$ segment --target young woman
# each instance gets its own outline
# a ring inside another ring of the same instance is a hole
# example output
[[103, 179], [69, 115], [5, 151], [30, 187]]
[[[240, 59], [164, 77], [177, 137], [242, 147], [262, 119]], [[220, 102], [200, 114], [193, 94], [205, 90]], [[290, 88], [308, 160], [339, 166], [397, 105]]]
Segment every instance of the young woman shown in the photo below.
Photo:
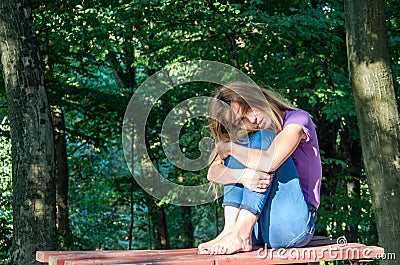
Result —
[[223, 202], [225, 223], [223, 231], [214, 239], [198, 246], [199, 254], [230, 254], [242, 251], [252, 251], [252, 245], [267, 245], [272, 248], [305, 246], [313, 236], [315, 226], [314, 219], [315, 212], [320, 203], [320, 190], [322, 171], [317, 137], [314, 125], [308, 113], [294, 108], [268, 90], [245, 83], [230, 83], [220, 88], [211, 105], [209, 123], [211, 131], [218, 141], [215, 156], [210, 166], [207, 177], [210, 181], [224, 185], [224, 197]]

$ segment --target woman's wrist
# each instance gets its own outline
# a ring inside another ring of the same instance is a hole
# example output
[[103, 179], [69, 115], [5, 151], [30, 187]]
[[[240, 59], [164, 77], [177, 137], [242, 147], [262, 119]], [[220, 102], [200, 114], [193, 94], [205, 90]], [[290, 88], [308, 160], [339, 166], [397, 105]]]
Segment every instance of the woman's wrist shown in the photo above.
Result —
[[249, 181], [249, 179], [251, 179], [254, 174], [254, 170], [253, 169], [245, 168], [242, 171], [241, 176], [239, 178], [238, 183], [242, 184], [242, 185], [246, 186]]

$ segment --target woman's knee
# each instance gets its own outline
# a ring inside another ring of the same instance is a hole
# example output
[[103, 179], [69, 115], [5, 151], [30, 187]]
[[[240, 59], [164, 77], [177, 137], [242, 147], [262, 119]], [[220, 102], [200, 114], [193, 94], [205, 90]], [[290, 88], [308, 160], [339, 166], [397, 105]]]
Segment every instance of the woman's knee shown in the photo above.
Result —
[[256, 131], [251, 137], [249, 141], [248, 146], [250, 148], [265, 150], [267, 150], [270, 146], [272, 142], [276, 135], [276, 133], [274, 131], [270, 130], [259, 130], [261, 131]]
[[[256, 149], [267, 150], [270, 146], [272, 142], [276, 135], [275, 131], [269, 130], [260, 130], [252, 134], [248, 140], [244, 139], [243, 141], [247, 147]], [[237, 169], [241, 169], [245, 168], [245, 166], [233, 157], [229, 156], [225, 161], [224, 163], [226, 167]]]

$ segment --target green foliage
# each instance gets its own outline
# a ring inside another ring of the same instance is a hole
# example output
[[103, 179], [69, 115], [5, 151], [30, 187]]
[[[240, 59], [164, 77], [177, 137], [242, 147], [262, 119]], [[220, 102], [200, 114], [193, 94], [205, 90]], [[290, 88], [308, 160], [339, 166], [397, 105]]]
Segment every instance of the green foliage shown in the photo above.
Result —
[[394, 79], [394, 83], [396, 91], [397, 101], [398, 105], [400, 102], [400, 92], [399, 94], [400, 85], [399, 87], [400, 81], [400, 37], [398, 33], [398, 29], [400, 25], [400, 18], [398, 15], [400, 11], [400, 5], [398, 1], [392, 0], [388, 0], [386, 6], [387, 25], [388, 35], [388, 43], [392, 59], [392, 66]]
[[9, 126], [7, 116], [0, 115], [0, 126], [0, 264], [8, 264], [10, 261], [9, 257], [11, 252], [12, 224], [12, 204], [11, 169], [11, 143], [9, 133]]
[[[122, 151], [112, 146], [118, 144], [114, 141], [108, 143], [110, 149], [105, 151], [88, 144], [75, 151], [69, 161], [70, 183], [71, 187], [69, 195], [71, 199], [70, 202], [70, 220], [74, 238], [76, 242], [74, 248], [79, 249], [126, 249], [127, 226], [129, 223], [129, 210], [128, 212], [129, 201], [126, 195], [126, 191], [129, 190], [129, 173], [122, 160], [123, 156]], [[69, 149], [74, 148], [73, 144]], [[74, 159], [74, 157], [79, 157], [79, 159]]]
[[[332, 194], [328, 195], [323, 193], [321, 197], [322, 203], [321, 207], [318, 212], [319, 216], [317, 224], [317, 231], [324, 232], [332, 238], [337, 238], [341, 236], [346, 236], [348, 240], [353, 241], [352, 235], [349, 234], [351, 229], [356, 230], [358, 242], [365, 244], [376, 245], [378, 241], [370, 195], [364, 174], [361, 175], [361, 179], [355, 179], [354, 174], [347, 164], [341, 161], [339, 166], [344, 168], [333, 178], [323, 177], [324, 186], [332, 188]], [[353, 185], [360, 185], [358, 193], [348, 188]]]

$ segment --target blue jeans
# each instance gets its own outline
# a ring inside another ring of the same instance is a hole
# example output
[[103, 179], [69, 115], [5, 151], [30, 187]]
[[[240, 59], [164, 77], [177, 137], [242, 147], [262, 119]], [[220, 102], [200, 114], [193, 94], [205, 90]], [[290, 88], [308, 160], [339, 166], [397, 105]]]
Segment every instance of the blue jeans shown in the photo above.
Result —
[[[264, 243], [273, 248], [292, 247], [300, 247], [308, 244], [314, 234], [315, 224], [311, 206], [306, 201], [303, 194], [298, 174], [292, 158], [289, 157], [274, 173], [273, 179], [266, 192], [260, 193], [252, 191], [240, 184], [235, 184], [225, 185], [224, 192], [223, 206], [230, 206], [246, 210], [257, 216], [258, 219], [254, 227], [252, 238], [253, 238], [253, 244], [259, 245]], [[247, 142], [243, 144], [248, 147], [265, 150], [268, 149], [277, 133], [270, 130], [262, 130], [253, 134]], [[225, 159], [225, 165], [230, 168], [240, 169], [246, 167], [232, 156]]]

